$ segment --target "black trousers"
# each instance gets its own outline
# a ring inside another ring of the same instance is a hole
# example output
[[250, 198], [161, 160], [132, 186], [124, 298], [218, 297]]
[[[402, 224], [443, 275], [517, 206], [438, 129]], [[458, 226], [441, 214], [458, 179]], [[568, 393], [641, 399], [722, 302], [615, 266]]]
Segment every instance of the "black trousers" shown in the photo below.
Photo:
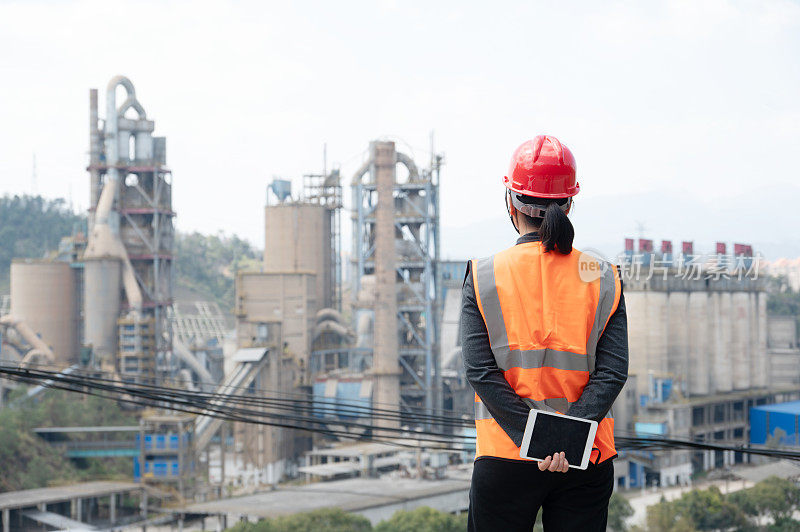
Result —
[[545, 532], [568, 531], [592, 532], [606, 530], [609, 500], [613, 490], [614, 476], [612, 460], [608, 460], [599, 465], [590, 464], [586, 470], [571, 469], [566, 473], [539, 471], [538, 462], [518, 461], [484, 457], [475, 461], [471, 485], [468, 530], [476, 532], [530, 532], [534, 525], [540, 506], [543, 511], [542, 520]]

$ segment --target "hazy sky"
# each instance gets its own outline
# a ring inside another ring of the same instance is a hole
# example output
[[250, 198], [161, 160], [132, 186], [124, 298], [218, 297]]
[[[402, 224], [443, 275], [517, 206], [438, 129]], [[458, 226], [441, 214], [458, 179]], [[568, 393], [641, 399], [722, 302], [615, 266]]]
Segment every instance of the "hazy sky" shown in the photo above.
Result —
[[390, 137], [421, 163], [427, 162], [430, 131], [447, 160], [442, 176], [443, 253], [451, 257], [488, 254], [514, 241], [502, 204], [500, 179], [516, 144], [541, 132], [557, 135], [576, 155], [582, 189], [574, 216], [578, 245], [618, 252], [624, 236], [636, 236], [638, 221], [652, 239], [696, 240], [698, 248], [709, 249], [714, 240], [750, 242], [770, 256], [800, 256], [798, 162], [800, 141], [800, 3], [784, 1], [588, 2], [150, 2], [6, 0], [0, 3], [0, 193], [32, 192], [32, 156], [37, 154], [37, 191], [48, 197], [71, 196], [77, 208], [87, 207], [88, 88], [102, 89], [116, 73], [130, 77], [158, 135], [168, 136], [168, 163], [174, 173], [174, 202], [179, 230], [237, 233], [262, 246], [265, 186], [273, 176], [294, 177], [322, 168], [322, 145], [327, 142], [329, 163], [339, 164], [348, 183], [372, 138]]

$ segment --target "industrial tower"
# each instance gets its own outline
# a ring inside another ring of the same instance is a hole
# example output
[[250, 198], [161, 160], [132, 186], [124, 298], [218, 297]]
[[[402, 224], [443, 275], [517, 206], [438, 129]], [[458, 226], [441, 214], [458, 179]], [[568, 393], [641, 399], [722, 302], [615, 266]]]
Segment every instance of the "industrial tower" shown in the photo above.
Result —
[[[98, 117], [97, 89], [90, 89], [90, 159], [88, 169], [90, 180], [89, 239], [84, 256], [84, 345], [92, 347], [95, 360], [106, 365], [113, 364], [123, 379], [154, 382], [158, 373], [158, 363], [171, 348], [170, 329], [167, 325], [167, 309], [172, 303], [172, 269], [174, 238], [171, 173], [166, 167], [166, 138], [152, 136], [155, 127], [136, 97], [134, 86], [127, 78], [118, 75], [109, 82], [106, 92], [106, 116], [102, 124]], [[118, 106], [117, 93], [119, 86], [125, 91], [125, 99]]]
[[[429, 412], [441, 407], [441, 389], [438, 363], [437, 296], [440, 284], [438, 268], [440, 243], [438, 196], [439, 174], [442, 158], [434, 154], [429, 168], [420, 172], [410, 157], [396, 150], [394, 141], [375, 141], [370, 144], [369, 158], [355, 174], [352, 183], [353, 257], [352, 294], [355, 299], [363, 288], [375, 290], [372, 371], [374, 383], [373, 401], [383, 409], [397, 404], [403, 409], [424, 407]], [[398, 180], [397, 169], [398, 163], [407, 169], [407, 178]]]

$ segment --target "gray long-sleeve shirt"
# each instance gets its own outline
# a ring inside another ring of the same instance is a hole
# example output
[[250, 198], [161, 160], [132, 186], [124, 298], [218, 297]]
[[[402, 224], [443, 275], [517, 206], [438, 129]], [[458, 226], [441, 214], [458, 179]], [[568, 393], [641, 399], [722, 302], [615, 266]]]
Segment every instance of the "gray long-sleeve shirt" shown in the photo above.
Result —
[[[487, 328], [477, 304], [469, 262], [463, 287], [460, 322], [462, 353], [467, 379], [491, 415], [517, 446], [521, 445], [530, 408], [514, 390], [505, 378], [491, 350]], [[600, 421], [606, 415], [627, 380], [628, 356], [627, 321], [623, 294], [621, 294], [617, 309], [610, 318], [597, 343], [595, 368], [579, 399], [571, 405], [567, 415]], [[528, 233], [518, 239], [517, 244], [538, 240], [538, 234]]]

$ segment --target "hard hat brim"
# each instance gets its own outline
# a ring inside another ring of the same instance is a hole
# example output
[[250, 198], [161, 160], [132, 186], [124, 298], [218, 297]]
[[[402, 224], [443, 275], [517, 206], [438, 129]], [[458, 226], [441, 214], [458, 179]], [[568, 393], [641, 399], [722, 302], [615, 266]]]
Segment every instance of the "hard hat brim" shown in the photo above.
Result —
[[531, 197], [537, 197], [553, 199], [573, 197], [578, 194], [580, 190], [580, 186], [578, 182], [576, 182], [574, 187], [570, 187], [566, 192], [552, 193], [547, 193], [539, 192], [533, 193], [529, 190], [519, 189], [514, 187], [511, 180], [508, 176], [504, 176], [504, 186], [509, 190], [518, 194]]

